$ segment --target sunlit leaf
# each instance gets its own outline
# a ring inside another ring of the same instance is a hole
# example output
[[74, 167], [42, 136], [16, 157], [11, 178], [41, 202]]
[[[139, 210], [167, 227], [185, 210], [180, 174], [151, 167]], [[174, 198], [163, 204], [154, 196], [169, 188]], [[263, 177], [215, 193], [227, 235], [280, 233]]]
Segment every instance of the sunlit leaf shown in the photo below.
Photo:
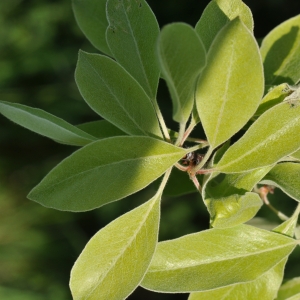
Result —
[[250, 31], [253, 31], [253, 19], [251, 11], [241, 0], [212, 0], [207, 6], [203, 12], [200, 19], [195, 27], [196, 31], [204, 44], [207, 51], [209, 49], [214, 39], [220, 30], [229, 22], [239, 16], [241, 20], [246, 26]]
[[80, 129], [100, 139], [106, 138], [114, 136], [119, 136], [126, 135], [126, 133], [125, 133], [106, 120], [98, 120], [100, 121], [95, 121], [84, 123], [76, 126]]
[[0, 101], [0, 113], [12, 121], [30, 130], [64, 144], [79, 146], [83, 146], [88, 144], [97, 139], [93, 136], [85, 132], [63, 120], [55, 116], [40, 109], [33, 108], [23, 105], [19, 104]]
[[164, 78], [166, 81], [170, 92], [173, 104], [173, 119], [180, 123], [186, 123], [193, 109], [194, 101], [194, 95], [196, 80], [205, 63], [205, 57], [206, 55], [204, 47], [201, 41], [192, 27], [184, 23], [174, 23], [164, 27], [161, 32], [158, 42], [158, 55], [162, 73]]
[[90, 54], [80, 51], [79, 58], [76, 70], [75, 76], [78, 87], [83, 97], [93, 110], [94, 110], [101, 116], [128, 134], [137, 135], [148, 135], [162, 137], [155, 111], [152, 102], [134, 78], [129, 74], [115, 61], [103, 55]]
[[107, 44], [106, 39], [106, 31], [108, 26], [108, 22], [106, 18], [106, 4], [107, 0], [72, 0], [74, 14], [79, 27], [85, 35], [93, 45], [95, 47], [102, 52], [111, 56], [111, 52]]
[[156, 44], [159, 32], [159, 27], [154, 14], [148, 4], [143, 0], [129, 0], [125, 1], [113, 0], [107, 0], [107, 17], [109, 24], [106, 34], [107, 41], [111, 51], [116, 59], [141, 85], [151, 99], [155, 99], [159, 76], [159, 68], [155, 53], [156, 49]]
[[232, 285], [211, 290], [200, 292], [195, 292], [189, 295], [188, 300], [213, 300], [220, 299], [224, 300], [241, 299], [253, 299], [273, 300], [276, 296], [280, 285], [282, 281], [284, 268], [286, 263], [287, 259], [285, 259], [265, 273], [261, 276], [254, 280], [249, 282], [237, 284]]
[[97, 141], [86, 146], [77, 151], [64, 160], [49, 173], [28, 195], [29, 199], [36, 201], [45, 206], [60, 210], [77, 211], [84, 211], [93, 209], [101, 206], [107, 203], [121, 199], [144, 188], [160, 176], [177, 161], [184, 156], [187, 150], [185, 150], [159, 140], [148, 137], [133, 137], [125, 136], [123, 137], [113, 137]]
[[224, 27], [219, 33], [213, 43], [208, 53], [206, 66], [200, 75], [197, 86], [196, 99], [197, 109], [205, 132], [208, 140], [212, 148], [216, 147], [227, 140], [245, 125], [250, 118], [255, 113], [263, 94], [264, 84], [262, 64], [258, 47], [254, 37], [241, 21], [237, 18]]
[[283, 190], [289, 196], [298, 201], [300, 201], [300, 164], [296, 163], [287, 162], [278, 164], [263, 178], [262, 183], [276, 186]]
[[270, 232], [247, 225], [240, 225], [227, 229], [211, 229], [172, 240], [159, 243], [149, 268], [142, 282], [142, 286], [148, 289], [163, 292], [182, 292], [203, 291], [233, 284], [255, 280], [287, 257], [297, 244], [295, 240], [277, 233]]
[[295, 300], [300, 299], [300, 277], [296, 277], [286, 282], [280, 287], [276, 300]]
[[263, 58], [266, 86], [270, 86], [280, 84], [284, 82], [291, 84], [295, 84], [300, 78], [300, 58], [299, 54], [300, 50], [300, 15], [299, 15], [284, 22], [272, 30], [264, 39], [261, 46], [261, 53]]
[[121, 300], [126, 298], [138, 285], [142, 279], [149, 265], [156, 247], [157, 241], [160, 210], [160, 195], [156, 195], [149, 201], [133, 210], [118, 218], [96, 233], [87, 244], [75, 263], [71, 272], [70, 286], [72, 293], [74, 299], [84, 299], [88, 300], [97, 299], [108, 299]]
[[243, 172], [270, 165], [275, 163], [282, 158], [294, 152], [300, 148], [300, 137], [299, 133], [300, 129], [300, 106], [292, 107], [287, 103], [281, 103], [268, 110], [262, 115], [253, 124], [244, 135], [244, 136], [229, 148], [216, 167], [216, 170], [226, 173]]

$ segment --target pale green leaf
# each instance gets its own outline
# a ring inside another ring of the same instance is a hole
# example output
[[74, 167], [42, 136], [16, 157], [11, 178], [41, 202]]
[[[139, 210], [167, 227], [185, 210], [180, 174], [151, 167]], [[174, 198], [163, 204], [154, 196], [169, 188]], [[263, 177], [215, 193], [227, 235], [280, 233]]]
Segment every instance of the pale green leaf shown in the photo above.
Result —
[[125, 133], [106, 120], [100, 120], [98, 121], [94, 121], [81, 124], [77, 125], [78, 128], [100, 139], [106, 138], [114, 136], [119, 136], [126, 135], [126, 133]]
[[143, 280], [141, 285], [145, 288], [152, 290], [164, 292], [183, 292], [202, 291], [222, 287], [233, 284], [255, 280], [276, 265], [290, 254], [296, 245], [296, 241], [286, 236], [256, 228], [248, 225], [241, 225], [226, 229], [211, 229], [172, 240], [159, 243], [149, 268]]
[[285, 163], [281, 163], [276, 165], [263, 179], [261, 183], [266, 184], [273, 185], [281, 189], [288, 195], [294, 199], [300, 202], [300, 164], [296, 163], [287, 162]]
[[241, 299], [250, 300], [256, 300], [260, 299], [267, 300], [273, 300], [276, 296], [280, 285], [282, 281], [285, 264], [287, 259], [283, 259], [279, 264], [269, 270], [261, 276], [254, 280], [249, 282], [236, 284], [211, 290], [201, 292], [197, 292], [190, 294], [188, 300], [231, 300], [235, 299], [237, 300]]
[[211, 46], [207, 56], [207, 64], [200, 75], [197, 86], [196, 97], [196, 103], [198, 112], [205, 132], [208, 140], [212, 148], [216, 147], [227, 140], [245, 125], [250, 118], [256, 111], [263, 94], [264, 84], [262, 64], [258, 47], [254, 37], [241, 21], [237, 18], [224, 27], [219, 33]]
[[255, 117], [259, 116], [269, 109], [283, 101], [290, 93], [290, 89], [288, 84], [287, 83], [283, 83], [270, 90], [264, 97], [257, 110], [255, 114]]
[[107, 0], [72, 0], [74, 15], [79, 27], [95, 48], [106, 54], [111, 55], [111, 52], [107, 44], [106, 39], [106, 31], [108, 26], [108, 22], [106, 18], [106, 4]]
[[278, 292], [278, 296], [277, 296], [276, 300], [295, 300], [300, 299], [300, 277], [297, 277], [285, 282], [280, 288]]
[[207, 51], [209, 49], [214, 39], [220, 30], [229, 22], [239, 16], [241, 20], [246, 26], [250, 31], [253, 31], [253, 19], [251, 11], [241, 0], [212, 0], [207, 6], [203, 12], [200, 19], [195, 27], [196, 31], [204, 44]]
[[162, 141], [148, 137], [133, 137], [125, 136], [123, 137], [114, 137], [100, 140], [90, 144], [80, 149], [64, 160], [49, 173], [28, 195], [29, 199], [36, 201], [45, 206], [60, 210], [77, 211], [84, 211], [96, 208], [113, 201], [121, 199], [144, 188], [160, 176], [177, 161], [185, 155], [187, 151]]
[[292, 156], [292, 157], [297, 159], [300, 160], [300, 150], [297, 150], [297, 151], [291, 154], [290, 156]]
[[291, 84], [295, 84], [300, 78], [300, 55], [299, 57], [300, 49], [300, 15], [299, 15], [284, 22], [271, 31], [264, 39], [261, 46], [261, 54], [263, 59], [266, 85], [269, 86], [280, 84], [284, 82]]
[[159, 33], [159, 27], [156, 18], [148, 4], [143, 0], [129, 0], [125, 1], [113, 0], [107, 0], [107, 17], [109, 24], [106, 34], [107, 41], [111, 51], [116, 59], [140, 84], [152, 100], [156, 98], [156, 93], [159, 77], [159, 66], [156, 57], [156, 44]]
[[262, 201], [259, 196], [255, 193], [246, 192], [245, 194], [235, 194], [226, 197], [210, 198], [205, 199], [204, 201], [209, 211], [211, 220], [210, 221], [211, 226], [215, 228], [227, 228], [235, 226], [246, 222], [253, 218], [261, 207], [262, 205]]
[[186, 123], [189, 118], [193, 108], [194, 102], [194, 95], [196, 80], [205, 63], [206, 55], [204, 47], [201, 41], [194, 30], [190, 25], [183, 23], [174, 23], [164, 27], [161, 32], [158, 42], [158, 56], [163, 76], [167, 83], [171, 96], [173, 104], [173, 119], [180, 123]]
[[105, 56], [96, 54], [90, 54], [80, 51], [79, 58], [75, 74], [76, 82], [81, 94], [90, 107], [101, 116], [125, 132], [132, 135], [146, 135], [162, 137], [155, 111], [152, 102], [134, 78], [115, 61]]
[[91, 142], [96, 140], [96, 137], [89, 134], [70, 124], [62, 119], [55, 116], [40, 109], [33, 108], [23, 105], [15, 103], [0, 101], [0, 113], [12, 121], [32, 131], [52, 139], [60, 143], [78, 146], [83, 146], [88, 144]]
[[221, 172], [228, 173], [243, 172], [274, 164], [282, 158], [294, 152], [300, 148], [300, 138], [299, 134], [300, 128], [300, 106], [295, 107], [291, 107], [286, 101], [275, 106], [267, 111], [262, 115], [253, 124], [244, 135], [244, 136], [229, 148], [216, 167], [216, 170]]
[[142, 279], [149, 265], [155, 250], [157, 241], [160, 211], [160, 195], [156, 195], [149, 201], [133, 210], [118, 218], [96, 233], [87, 244], [75, 263], [71, 272], [70, 286], [74, 300], [78, 300], [82, 299], [89, 300], [107, 299], [122, 300], [126, 298], [138, 285]]

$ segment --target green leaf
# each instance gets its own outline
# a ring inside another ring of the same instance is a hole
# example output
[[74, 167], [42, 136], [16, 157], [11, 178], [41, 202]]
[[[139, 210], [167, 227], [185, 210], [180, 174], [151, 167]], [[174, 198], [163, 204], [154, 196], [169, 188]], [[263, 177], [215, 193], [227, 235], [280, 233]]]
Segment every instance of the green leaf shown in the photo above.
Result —
[[155, 250], [157, 242], [160, 212], [160, 195], [155, 195], [152, 199], [142, 205], [120, 217], [112, 222], [95, 234], [87, 244], [75, 263], [71, 272], [70, 286], [72, 293], [74, 299], [109, 299], [120, 300], [124, 299], [138, 286], [144, 275], [149, 265]]
[[287, 162], [285, 163], [281, 163], [276, 165], [263, 179], [261, 183], [266, 184], [273, 185], [279, 188], [292, 198], [300, 202], [300, 180], [299, 182], [300, 174], [300, 164], [296, 163]]
[[149, 268], [142, 282], [143, 287], [151, 290], [165, 292], [181, 292], [202, 291], [222, 287], [233, 284], [255, 280], [273, 267], [290, 254], [296, 245], [296, 241], [286, 236], [256, 228], [248, 225], [241, 225], [227, 229], [211, 229], [172, 240], [159, 243]]
[[294, 152], [300, 148], [300, 139], [299, 135], [300, 127], [300, 106], [292, 107], [286, 102], [277, 105], [267, 111], [262, 115], [258, 119], [248, 130], [243, 137], [230, 147], [224, 155], [216, 167], [216, 170], [221, 172], [228, 173], [243, 172], [274, 164], [282, 158]]
[[194, 93], [196, 80], [205, 63], [206, 55], [204, 47], [201, 41], [192, 27], [184, 23], [174, 23], [164, 27], [161, 32], [158, 42], [158, 55], [162, 73], [164, 78], [166, 81], [170, 92], [173, 104], [173, 119], [180, 123], [186, 123], [192, 111], [194, 103]]
[[300, 298], [300, 277], [296, 277], [292, 279], [288, 281], [287, 281], [280, 287], [276, 300], [296, 300]]
[[205, 199], [205, 203], [207, 207], [211, 217], [210, 223], [212, 227], [217, 228], [227, 228], [239, 225], [248, 221], [252, 219], [256, 214], [262, 205], [262, 201], [259, 196], [255, 193], [246, 192], [245, 194], [235, 194], [226, 197], [210, 198]]
[[188, 300], [213, 300], [220, 299], [224, 300], [241, 299], [245, 299], [249, 300], [253, 299], [273, 300], [276, 296], [280, 285], [282, 281], [284, 269], [287, 259], [283, 259], [279, 264], [272, 268], [261, 276], [254, 280], [249, 282], [236, 284], [215, 289], [201, 292], [197, 292], [190, 294]]
[[237, 18], [224, 27], [217, 36], [208, 53], [206, 66], [200, 75], [197, 86], [196, 99], [197, 109], [205, 132], [208, 140], [213, 149], [228, 139], [244, 126], [256, 110], [262, 97], [264, 87], [263, 72], [261, 60], [257, 44], [253, 36], [241, 21]]
[[290, 156], [292, 156], [292, 157], [297, 159], [300, 160], [300, 150], [297, 150], [297, 151], [291, 154]]
[[156, 18], [148, 4], [143, 0], [129, 0], [125, 1], [115, 0], [107, 0], [107, 18], [109, 22], [109, 26], [106, 33], [106, 38], [111, 51], [118, 62], [136, 79], [146, 92], [149, 97], [154, 100], [156, 96], [156, 92], [159, 78], [159, 66], [156, 57], [156, 44], [159, 33], [159, 27]]
[[278, 104], [282, 102], [290, 93], [289, 85], [285, 83], [283, 83], [270, 90], [264, 97], [255, 114], [255, 117], [261, 115], [269, 109]]
[[269, 86], [280, 84], [284, 82], [291, 84], [295, 84], [300, 78], [300, 58], [299, 54], [300, 50], [300, 15], [299, 15], [284, 22], [271, 31], [264, 39], [261, 46], [261, 54], [263, 59], [266, 85]]
[[195, 29], [202, 41], [208, 51], [214, 39], [222, 28], [229, 22], [239, 16], [241, 20], [252, 33], [253, 29], [253, 19], [251, 11], [241, 0], [212, 0], [207, 6], [203, 12], [200, 19], [196, 25]]
[[112, 124], [105, 120], [98, 120], [100, 121], [95, 121], [84, 123], [76, 126], [80, 129], [100, 139], [106, 138], [114, 136], [122, 136], [127, 134], [125, 133], [118, 128], [116, 127]]
[[32, 131], [52, 139], [60, 143], [78, 146], [83, 146], [88, 144], [91, 142], [96, 140], [97, 138], [83, 131], [63, 120], [42, 110], [34, 108], [19, 104], [0, 101], [0, 113], [12, 121]]
[[125, 132], [132, 135], [146, 135], [162, 137], [155, 111], [151, 101], [137, 82], [116, 62], [105, 56], [94, 54], [90, 54], [80, 51], [79, 58], [75, 74], [76, 82], [83, 97], [90, 107], [101, 116]]
[[133, 137], [125, 136], [123, 137], [114, 137], [100, 140], [80, 149], [64, 160], [57, 166], [32, 190], [28, 196], [32, 200], [38, 202], [44, 206], [54, 208], [59, 210], [78, 211], [84, 211], [96, 208], [113, 201], [119, 200], [144, 188], [160, 176], [177, 161], [185, 155], [188, 150], [182, 149], [162, 141], [148, 137]]
[[106, 18], [106, 4], [107, 0], [72, 0], [74, 15], [79, 27], [95, 48], [96, 48], [102, 52], [111, 56], [111, 52], [107, 44], [106, 39], [106, 31], [108, 26], [108, 22]]

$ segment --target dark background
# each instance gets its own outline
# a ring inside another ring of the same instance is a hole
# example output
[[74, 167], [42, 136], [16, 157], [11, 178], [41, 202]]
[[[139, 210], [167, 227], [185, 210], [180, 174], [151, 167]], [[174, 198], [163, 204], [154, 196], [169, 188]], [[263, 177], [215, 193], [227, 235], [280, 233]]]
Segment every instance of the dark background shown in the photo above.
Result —
[[[143, 202], [153, 194], [153, 186], [139, 193], [91, 212], [81, 213], [73, 213], [61, 212], [48, 209], [26, 199], [26, 195], [43, 177], [51, 168], [77, 148], [69, 146], [63, 146], [20, 127], [0, 116], [0, 284], [0, 299], [13, 300], [71, 299], [68, 284], [70, 271], [74, 262], [90, 237], [113, 219]], [[97, 52], [84, 37], [76, 25], [69, 0], [8, 0], [0, 2], [0, 99], [19, 103], [40, 108], [52, 113], [74, 124], [98, 119], [97, 115], [91, 111], [81, 98], [74, 82], [74, 72], [79, 48], [91, 52]], [[208, 214], [199, 196], [192, 194], [184, 197], [165, 198], [162, 205], [162, 220], [159, 240], [169, 239], [208, 228]], [[244, 2], [251, 8], [254, 17], [256, 38], [262, 38], [273, 28], [285, 20], [300, 13], [300, 0], [249, 0]], [[149, 3], [157, 17], [160, 26], [171, 22], [180, 21], [195, 25], [208, 1], [194, 0], [167, 0], [163, 1], [151, 0]], [[286, 214], [291, 214], [296, 203], [278, 190], [270, 199], [275, 206]], [[140, 288], [128, 299], [187, 299], [187, 295], [169, 295], [155, 294]], [[176, 126], [171, 120], [171, 103], [162, 87], [160, 93], [162, 110], [169, 126], [176, 130]], [[286, 277], [300, 276], [299, 250], [294, 252], [287, 266]], [[279, 223], [278, 218], [263, 207], [258, 216], [264, 217], [275, 225]]]

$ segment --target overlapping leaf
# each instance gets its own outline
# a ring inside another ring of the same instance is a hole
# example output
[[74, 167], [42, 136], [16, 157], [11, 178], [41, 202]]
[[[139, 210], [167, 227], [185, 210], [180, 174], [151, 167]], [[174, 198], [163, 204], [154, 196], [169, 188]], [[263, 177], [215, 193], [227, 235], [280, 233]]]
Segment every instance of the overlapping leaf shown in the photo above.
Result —
[[300, 78], [300, 58], [299, 54], [300, 50], [300, 15], [299, 15], [284, 22], [271, 31], [264, 39], [261, 46], [261, 53], [263, 58], [266, 86], [270, 86], [280, 84], [284, 82], [291, 84], [295, 84]]
[[45, 206], [60, 210], [77, 211], [84, 211], [96, 208], [113, 201], [118, 200], [140, 190], [148, 185], [161, 175], [178, 160], [185, 155], [187, 150], [185, 150], [159, 140], [148, 137], [133, 137], [125, 136], [123, 137], [114, 137], [100, 140], [90, 144], [77, 151], [63, 161], [50, 172], [28, 195], [29, 199], [36, 201]]
[[55, 116], [40, 109], [33, 108], [19, 104], [0, 101], [0, 113], [12, 121], [30, 130], [64, 144], [79, 146], [84, 146], [97, 139], [96, 137], [85, 132], [63, 120]]
[[163, 292], [180, 292], [203, 291], [218, 288], [237, 283], [251, 281], [256, 279], [272, 268], [289, 255], [296, 245], [296, 241], [288, 237], [246, 225], [242, 225], [227, 229], [212, 229], [189, 235], [173, 240], [159, 243], [149, 268], [142, 282], [142, 286], [148, 289]]
[[128, 134], [137, 135], [146, 135], [162, 137], [155, 111], [152, 102], [134, 78], [129, 74], [116, 62], [105, 56], [94, 54], [90, 54], [80, 51], [75, 75], [77, 84], [82, 95], [85, 100], [90, 106], [94, 110], [101, 116]]
[[158, 42], [158, 55], [163, 76], [167, 83], [171, 96], [173, 104], [173, 119], [180, 123], [186, 123], [192, 111], [194, 103], [194, 95], [196, 80], [205, 63], [205, 49], [201, 41], [192, 27], [184, 23], [174, 23], [164, 27], [161, 32]]
[[106, 39], [106, 31], [108, 26], [108, 22], [106, 18], [106, 4], [107, 0], [72, 0], [74, 14], [79, 27], [85, 35], [93, 45], [95, 47], [105, 54], [111, 55], [111, 52], [107, 44]]
[[151, 200], [115, 220], [97, 233], [87, 244], [74, 265], [71, 274], [70, 285], [72, 293], [74, 299], [83, 299], [88, 300], [97, 299], [106, 299], [123, 300], [136, 288], [142, 279], [151, 261], [157, 242], [160, 211], [160, 194], [154, 196]]
[[229, 22], [239, 16], [241, 20], [246, 26], [250, 31], [253, 31], [253, 19], [251, 11], [241, 0], [212, 0], [207, 6], [203, 12], [200, 19], [195, 27], [196, 31], [204, 44], [207, 51], [208, 51], [214, 39], [220, 30]]
[[258, 47], [254, 37], [241, 21], [237, 18], [224, 27], [219, 33], [210, 48], [207, 58], [207, 64], [200, 75], [197, 86], [196, 97], [196, 103], [198, 112], [208, 140], [213, 149], [228, 139], [244, 126], [250, 118], [255, 113], [263, 94], [264, 84], [262, 64]]
[[288, 195], [294, 199], [300, 202], [300, 163], [295, 163], [287, 162], [278, 164], [263, 178], [262, 183], [273, 185], [281, 189]]
[[295, 107], [291, 107], [288, 101], [277, 105], [265, 112], [248, 130], [243, 137], [230, 147], [224, 155], [216, 167], [216, 170], [226, 173], [244, 172], [250, 170], [274, 164], [275, 163], [282, 158], [294, 152], [300, 148], [300, 138], [299, 134], [300, 128], [300, 106]]
[[155, 53], [157, 39], [159, 32], [159, 27], [154, 14], [148, 4], [143, 0], [136, 1], [134, 0], [121, 1], [117, 0], [107, 0], [107, 17], [109, 24], [106, 34], [107, 41], [111, 51], [116, 59], [140, 84], [153, 101], [156, 96], [156, 92], [160, 73], [158, 64]]
[[296, 277], [284, 283], [281, 287], [278, 292], [278, 296], [277, 296], [276, 300], [296, 300], [300, 298], [300, 277]]

